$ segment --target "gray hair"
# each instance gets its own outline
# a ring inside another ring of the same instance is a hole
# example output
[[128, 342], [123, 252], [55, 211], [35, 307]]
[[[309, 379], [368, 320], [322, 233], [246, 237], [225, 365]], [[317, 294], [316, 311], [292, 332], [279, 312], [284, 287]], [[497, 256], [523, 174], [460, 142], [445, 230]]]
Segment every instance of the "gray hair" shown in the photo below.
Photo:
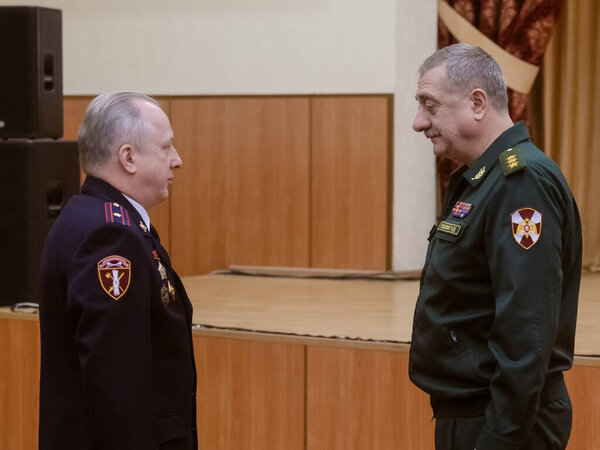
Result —
[[460, 43], [445, 47], [437, 51], [427, 58], [419, 68], [419, 74], [421, 75], [434, 68], [446, 63], [446, 79], [443, 88], [448, 92], [467, 96], [474, 89], [479, 88], [485, 91], [489, 98], [494, 109], [500, 112], [508, 112], [508, 100], [506, 84], [498, 63], [487, 53], [479, 47], [475, 47], [464, 43]]
[[140, 102], [158, 103], [150, 97], [143, 94], [128, 92], [104, 93], [94, 98], [88, 106], [78, 132], [78, 139], [81, 168], [87, 173], [93, 172], [105, 164], [113, 152], [126, 142], [135, 145], [140, 145], [145, 135], [145, 125], [139, 107]]

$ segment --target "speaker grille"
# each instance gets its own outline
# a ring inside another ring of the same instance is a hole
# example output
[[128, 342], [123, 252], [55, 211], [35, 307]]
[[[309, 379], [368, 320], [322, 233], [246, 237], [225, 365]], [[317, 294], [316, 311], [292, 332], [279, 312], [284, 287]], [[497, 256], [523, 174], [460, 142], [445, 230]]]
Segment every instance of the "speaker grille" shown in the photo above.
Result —
[[0, 306], [25, 301], [37, 302], [37, 284], [40, 256], [46, 236], [55, 219], [68, 199], [79, 191], [79, 166], [77, 141], [68, 141], [12, 139], [0, 142], [0, 157], [5, 165], [5, 172], [0, 178], [0, 190], [5, 193], [2, 204], [2, 219], [0, 223], [0, 284]]
[[60, 138], [63, 134], [63, 121], [62, 48], [62, 14], [60, 10], [47, 8], [6, 6], [0, 8], [0, 61], [2, 61], [2, 74], [0, 86], [0, 138]]

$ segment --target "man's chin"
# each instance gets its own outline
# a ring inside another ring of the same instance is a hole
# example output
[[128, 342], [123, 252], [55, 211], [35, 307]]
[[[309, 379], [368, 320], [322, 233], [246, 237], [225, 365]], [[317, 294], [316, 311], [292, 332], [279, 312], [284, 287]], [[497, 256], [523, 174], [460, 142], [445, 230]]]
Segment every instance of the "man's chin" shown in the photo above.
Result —
[[433, 143], [433, 154], [437, 157], [446, 157], [446, 149], [442, 146], [439, 145], [435, 143]]
[[157, 206], [167, 200], [169, 196], [168, 190], [166, 188], [162, 195], [161, 195], [154, 198], [150, 206], [149, 207], [151, 208]]

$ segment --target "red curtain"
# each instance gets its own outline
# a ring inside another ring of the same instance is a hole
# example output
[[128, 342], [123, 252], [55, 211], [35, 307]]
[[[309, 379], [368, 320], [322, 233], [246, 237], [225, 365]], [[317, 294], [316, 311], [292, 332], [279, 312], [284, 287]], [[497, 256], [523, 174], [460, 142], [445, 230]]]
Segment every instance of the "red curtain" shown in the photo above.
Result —
[[[546, 46], [557, 21], [563, 0], [444, 0], [452, 7], [486, 36], [512, 55], [537, 66], [541, 64]], [[516, 92], [510, 89], [508, 91], [509, 103], [509, 111], [513, 121], [526, 120], [527, 112], [527, 94]], [[443, 194], [446, 190], [450, 172], [458, 165], [444, 158], [437, 158], [437, 169], [439, 186], [443, 199]], [[438, 49], [457, 42], [440, 19], [438, 22]]]

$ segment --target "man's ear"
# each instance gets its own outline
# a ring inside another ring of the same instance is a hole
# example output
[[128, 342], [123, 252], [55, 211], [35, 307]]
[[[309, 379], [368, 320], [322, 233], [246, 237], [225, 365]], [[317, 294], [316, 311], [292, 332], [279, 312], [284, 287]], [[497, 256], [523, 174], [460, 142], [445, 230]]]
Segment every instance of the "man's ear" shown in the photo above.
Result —
[[118, 150], [118, 159], [120, 164], [127, 173], [133, 174], [137, 172], [137, 168], [135, 163], [134, 152], [134, 148], [129, 144], [123, 144]]
[[483, 119], [489, 107], [489, 101], [486, 92], [479, 88], [475, 88], [471, 93], [469, 97], [471, 102], [472, 109], [475, 120], [479, 120]]

